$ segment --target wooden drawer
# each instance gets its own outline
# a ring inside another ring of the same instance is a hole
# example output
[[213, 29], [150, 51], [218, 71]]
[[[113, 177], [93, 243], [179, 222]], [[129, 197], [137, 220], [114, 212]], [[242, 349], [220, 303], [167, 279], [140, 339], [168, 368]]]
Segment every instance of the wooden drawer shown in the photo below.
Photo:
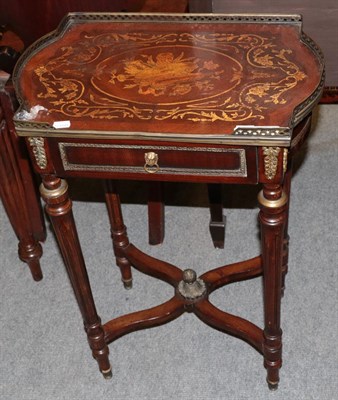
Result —
[[179, 177], [188, 180], [192, 178], [202, 181], [207, 178], [214, 178], [214, 181], [230, 181], [239, 179], [249, 183], [255, 183], [257, 166], [256, 157], [256, 148], [244, 147], [239, 148], [235, 146], [185, 145], [180, 144], [170, 145], [130, 144], [130, 145], [114, 143], [84, 143], [60, 141], [56, 144], [61, 155], [63, 175], [77, 176], [81, 171], [81, 176], [85, 172], [87, 176], [94, 176], [99, 172], [114, 176], [135, 179], [160, 180], [175, 180]]

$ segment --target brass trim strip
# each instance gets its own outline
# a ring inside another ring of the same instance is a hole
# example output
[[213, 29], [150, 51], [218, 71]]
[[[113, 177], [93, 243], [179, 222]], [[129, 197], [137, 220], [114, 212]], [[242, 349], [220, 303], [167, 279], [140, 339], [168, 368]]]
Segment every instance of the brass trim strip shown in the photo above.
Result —
[[71, 12], [62, 20], [58, 30], [62, 31], [66, 28], [68, 24], [88, 22], [107, 21], [115, 21], [120, 23], [125, 22], [154, 22], [193, 23], [248, 23], [291, 24], [301, 25], [303, 17], [299, 14], [251, 13], [233, 13], [229, 14], [221, 13], [163, 13], [159, 12], [149, 13], [122, 13], [114, 12], [110, 13], [98, 12]]
[[66, 181], [67, 180], [61, 179], [61, 183], [59, 187], [55, 189], [47, 189], [43, 184], [43, 182], [40, 186], [40, 193], [43, 198], [48, 199], [56, 198], [66, 193], [68, 188], [68, 185]]
[[244, 149], [203, 148], [199, 147], [155, 146], [131, 145], [90, 144], [86, 143], [70, 143], [60, 142], [58, 144], [61, 158], [64, 170], [69, 171], [91, 171], [112, 172], [135, 173], [145, 173], [144, 170], [143, 165], [137, 166], [102, 165], [96, 165], [76, 164], [68, 162], [66, 147], [105, 148], [114, 150], [132, 149], [145, 151], [149, 150], [180, 151], [185, 151], [196, 152], [200, 151], [214, 153], [235, 153], [239, 154], [240, 164], [239, 168], [234, 170], [222, 169], [206, 169], [186, 168], [164, 167], [157, 171], [157, 174], [184, 174], [204, 176], [210, 175], [234, 177], [247, 177], [247, 172], [246, 153]]
[[[213, 135], [180, 134], [149, 132], [133, 132], [111, 131], [75, 130], [48, 129], [46, 126], [40, 126], [34, 123], [27, 123], [20, 121], [15, 121], [16, 129], [19, 136], [26, 137], [43, 137], [48, 138], [53, 137], [60, 138], [83, 139], [116, 139], [156, 141], [164, 141], [188, 143], [195, 143], [249, 146], [276, 146], [289, 147], [291, 140], [291, 132], [289, 128], [286, 134], [261, 134], [262, 127], [255, 127], [250, 126], [250, 131], [256, 134], [245, 134], [240, 132], [235, 134]], [[245, 125], [240, 127], [240, 129], [244, 132]], [[276, 127], [270, 127], [274, 133]], [[265, 131], [269, 127], [263, 127]], [[288, 128], [279, 128], [282, 130]]]
[[294, 127], [308, 115], [316, 104], [320, 101], [324, 89], [325, 79], [325, 67], [324, 56], [321, 50], [317, 44], [307, 35], [303, 32], [301, 32], [300, 40], [307, 46], [316, 57], [318, 61], [320, 69], [321, 77], [319, 84], [310, 97], [307, 98], [304, 102], [300, 104], [294, 109], [291, 122], [292, 126]]
[[288, 198], [287, 194], [283, 191], [281, 196], [279, 199], [275, 200], [270, 200], [265, 198], [263, 190], [261, 190], [258, 195], [258, 198], [259, 204], [265, 207], [272, 208], [279, 208], [283, 206], [287, 203], [288, 199]]

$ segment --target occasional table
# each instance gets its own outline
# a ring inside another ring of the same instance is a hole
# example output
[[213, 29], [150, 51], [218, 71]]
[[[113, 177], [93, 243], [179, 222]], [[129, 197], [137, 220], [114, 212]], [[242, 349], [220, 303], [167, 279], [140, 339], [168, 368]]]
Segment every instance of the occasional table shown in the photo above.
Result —
[[[133, 331], [166, 323], [189, 311], [209, 325], [246, 341], [263, 355], [268, 384], [271, 389], [277, 389], [282, 361], [282, 331], [280, 325], [280, 306], [288, 260], [288, 240], [287, 229], [292, 157], [307, 137], [310, 129], [311, 112], [320, 98], [324, 82], [324, 65], [321, 51], [301, 30], [301, 17], [297, 15], [124, 14], [123, 14], [75, 13], [67, 15], [56, 31], [42, 38], [30, 47], [18, 62], [14, 75], [16, 90], [21, 106], [15, 117], [15, 125], [19, 135], [24, 136], [35, 168], [42, 178], [41, 194], [46, 203], [46, 209], [54, 228], [83, 318], [90, 346], [104, 376], [111, 377], [108, 343]], [[261, 234], [261, 254], [251, 259], [213, 269], [197, 277], [193, 269], [184, 270], [146, 254], [129, 242], [122, 214], [116, 180], [199, 182], [214, 184], [261, 184], [259, 198]], [[173, 297], [159, 306], [118, 317], [103, 324], [97, 313], [75, 225], [66, 181], [68, 177], [104, 179], [106, 183], [106, 192], [115, 256], [126, 287], [131, 287], [132, 268], [173, 285]], [[227, 284], [255, 277], [263, 277], [264, 305], [264, 328], [259, 327], [247, 320], [218, 309], [209, 300], [210, 293]]]

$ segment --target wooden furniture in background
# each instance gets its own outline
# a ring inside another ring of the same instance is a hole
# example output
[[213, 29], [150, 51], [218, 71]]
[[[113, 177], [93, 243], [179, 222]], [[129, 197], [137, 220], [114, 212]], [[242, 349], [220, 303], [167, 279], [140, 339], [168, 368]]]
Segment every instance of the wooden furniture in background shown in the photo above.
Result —
[[143, 7], [141, 8], [141, 12], [150, 13], [150, 12], [173, 13], [183, 13], [188, 12], [188, 0], [174, 0], [170, 1], [164, 0], [146, 0], [144, 3]]
[[[189, 310], [209, 325], [246, 341], [263, 355], [269, 388], [277, 389], [282, 361], [282, 333], [280, 323], [280, 311], [283, 282], [287, 268], [288, 241], [287, 228], [292, 156], [305, 140], [310, 128], [311, 111], [319, 100], [324, 84], [324, 66], [320, 49], [301, 31], [301, 17], [296, 15], [260, 16], [237, 15], [221, 16], [204, 15], [74, 14], [68, 16], [54, 33], [43, 38], [27, 51], [16, 68], [14, 79], [21, 107], [14, 117], [17, 130], [24, 137], [33, 163], [42, 180], [41, 193], [57, 237], [83, 318], [90, 346], [104, 376], [111, 377], [108, 343], [132, 331], [167, 323]], [[259, 196], [261, 235], [261, 254], [251, 259], [220, 267], [204, 273], [198, 279], [193, 269], [182, 270], [175, 266], [147, 255], [130, 243], [123, 220], [116, 180], [125, 180], [252, 184], [262, 186]], [[173, 285], [173, 298], [158, 306], [130, 314], [102, 323], [97, 313], [72, 213], [72, 205], [66, 181], [68, 177], [105, 179], [115, 256], [124, 282], [130, 284], [133, 268]], [[220, 310], [209, 301], [209, 295], [223, 285], [259, 276], [263, 276], [264, 300], [264, 328], [259, 327], [247, 320]]]
[[321, 102], [322, 103], [338, 104], [338, 70], [337, 66], [338, 62], [338, 2], [335, 0], [324, 0], [320, 2], [316, 0], [285, 0], [281, 1], [261, 0], [238, 0], [235, 2], [227, 0], [189, 0], [190, 12], [231, 13], [270, 13], [274, 14], [283, 13], [294, 13], [301, 14], [303, 18], [304, 29], [322, 49], [325, 58], [326, 70], [326, 75], [325, 86]]
[[56, 29], [62, 18], [69, 12], [135, 12], [140, 11], [144, 4], [145, 0], [73, 0], [65, 0], [61, 1], [57, 0], [32, 0], [28, 1], [16, 0], [9, 1], [5, 0], [0, 0], [0, 8], [1, 12], [0, 19], [0, 24], [7, 24], [15, 31], [18, 36], [22, 38], [26, 47], [39, 38], [52, 30]]
[[13, 121], [13, 114], [17, 107], [17, 102], [12, 84], [9, 79], [12, 70], [23, 48], [23, 43], [18, 36], [4, 27], [1, 32], [0, 43], [0, 197], [14, 231], [19, 241], [18, 251], [20, 259], [28, 264], [34, 280], [38, 281], [42, 279], [42, 273], [39, 260], [42, 254], [42, 248], [40, 242], [44, 241], [46, 237], [45, 225], [37, 187], [26, 148], [24, 142], [16, 134]]
[[15, 105], [15, 98], [13, 88], [6, 85], [9, 74], [0, 71], [0, 197], [15, 233], [19, 241], [19, 256], [21, 260], [27, 263], [29, 267], [34, 280], [38, 281], [42, 279], [42, 272], [40, 266], [40, 258], [42, 254], [42, 248], [40, 242], [44, 241], [46, 237], [45, 225], [40, 202], [40, 198], [31, 168], [26, 148], [23, 141], [16, 136], [13, 120], [13, 102]]

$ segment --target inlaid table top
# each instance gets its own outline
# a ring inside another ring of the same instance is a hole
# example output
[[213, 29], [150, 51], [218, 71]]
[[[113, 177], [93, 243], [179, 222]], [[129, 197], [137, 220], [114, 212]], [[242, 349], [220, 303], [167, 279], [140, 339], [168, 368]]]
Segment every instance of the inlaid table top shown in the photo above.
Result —
[[16, 88], [22, 103], [21, 109], [16, 116], [16, 125], [20, 135], [44, 135], [124, 136], [186, 140], [227, 142], [241, 138], [278, 137], [285, 145], [290, 139], [292, 128], [309, 113], [320, 97], [323, 84], [323, 62], [320, 50], [301, 30], [301, 17], [296, 15], [274, 16], [217, 15], [97, 14], [73, 14], [66, 16], [58, 29], [34, 44], [17, 65], [15, 73]]

